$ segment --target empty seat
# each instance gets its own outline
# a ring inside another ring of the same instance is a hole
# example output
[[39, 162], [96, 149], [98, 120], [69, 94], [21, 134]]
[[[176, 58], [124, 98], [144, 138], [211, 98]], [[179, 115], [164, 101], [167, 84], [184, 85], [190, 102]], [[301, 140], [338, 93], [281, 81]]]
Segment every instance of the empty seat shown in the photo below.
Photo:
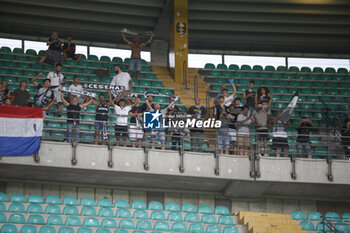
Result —
[[207, 233], [221, 233], [221, 228], [219, 226], [215, 225], [209, 225], [206, 230]]
[[204, 231], [203, 225], [201, 224], [196, 223], [192, 223], [189, 228], [189, 232], [192, 233], [203, 233]]
[[229, 209], [227, 207], [223, 206], [216, 206], [215, 210], [215, 214], [218, 215], [230, 215]]
[[47, 214], [57, 214], [57, 215], [61, 214], [61, 208], [59, 206], [55, 205], [47, 205], [45, 212]]
[[106, 228], [117, 228], [117, 222], [112, 218], [106, 218], [102, 220], [101, 227]]
[[301, 225], [301, 229], [303, 230], [314, 231], [315, 229], [315, 228], [314, 224], [310, 221], [303, 221], [299, 224]]
[[78, 211], [77, 207], [73, 206], [66, 206], [63, 211], [63, 214], [66, 215], [79, 215], [79, 211]]
[[134, 209], [147, 209], [145, 202], [144, 202], [140, 200], [136, 200], [132, 202], [131, 208]]
[[311, 211], [308, 213], [308, 220], [315, 221], [320, 221], [322, 220], [321, 215], [319, 212]]
[[21, 229], [20, 233], [37, 233], [37, 228], [35, 226], [31, 225], [23, 225], [21, 228]]
[[4, 203], [0, 202], [0, 212], [4, 212], [7, 211], [6, 207]]
[[11, 214], [9, 218], [9, 223], [25, 224], [26, 222], [25, 217], [21, 214]]
[[153, 211], [151, 214], [151, 219], [154, 220], [166, 220], [166, 216], [165, 216], [164, 212], [158, 211]]
[[227, 69], [227, 65], [225, 64], [218, 64], [217, 67], [217, 69]]
[[116, 213], [116, 217], [119, 218], [131, 218], [131, 214], [129, 210], [127, 209], [118, 209]]
[[178, 204], [174, 202], [167, 202], [165, 205], [165, 210], [167, 211], [171, 211], [176, 212], [180, 211], [180, 208]]
[[[17, 193], [13, 193], [10, 198], [10, 201], [13, 202], [26, 202], [26, 199], [24, 195], [22, 194]], [[20, 82], [19, 79], [18, 82]]]
[[206, 69], [215, 69], [215, 65], [212, 63], [206, 63], [204, 67]]
[[83, 197], [81, 200], [80, 205], [83, 206], [89, 206], [93, 207], [96, 206], [95, 200], [92, 198]]
[[110, 233], [112, 232], [108, 229], [106, 229], [100, 228], [96, 230], [96, 233]]
[[9, 207], [9, 212], [25, 212], [25, 208], [23, 204], [19, 203], [12, 203]]
[[179, 222], [175, 222], [174, 224], [173, 222], [172, 229], [170, 229], [174, 232], [187, 232], [187, 227], [185, 223]]
[[61, 216], [52, 215], [48, 217], [47, 222], [48, 225], [63, 225], [63, 220]]
[[193, 213], [188, 213], [187, 215], [186, 213], [185, 220], [187, 222], [194, 222], [198, 223], [200, 222], [200, 218], [197, 214]]
[[342, 218], [342, 222], [350, 222], [350, 213], [343, 213]]
[[18, 233], [18, 231], [15, 225], [11, 224], [6, 224], [2, 225], [1, 229], [1, 233]]
[[77, 198], [69, 196], [66, 196], [63, 201], [63, 204], [66, 205], [79, 205], [79, 203], [77, 199]]
[[205, 214], [212, 214], [213, 212], [211, 207], [207, 205], [200, 205], [198, 209], [198, 213]]
[[82, 216], [96, 216], [97, 214], [97, 213], [94, 207], [88, 206], [86, 206], [82, 208], [81, 213]]
[[114, 215], [114, 213], [112, 209], [110, 208], [100, 208], [99, 212], [99, 216], [102, 217], [113, 217]]
[[56, 231], [54, 227], [50, 226], [42, 226], [40, 229], [39, 233], [56, 233]]
[[97, 205], [97, 206], [102, 207], [113, 207], [113, 203], [108, 199], [99, 199]]
[[43, 213], [43, 209], [41, 205], [39, 204], [30, 204], [27, 209], [27, 212], [30, 213]]
[[330, 231], [330, 228], [326, 225], [325, 225], [320, 222], [317, 224], [316, 230], [318, 231], [322, 231], [325, 230], [326, 231]]
[[226, 226], [223, 231], [223, 233], [239, 233], [238, 229], [236, 227], [232, 226]]
[[151, 210], [163, 210], [163, 205], [158, 201], [153, 201], [149, 202], [149, 204], [148, 209]]
[[348, 224], [344, 223], [337, 223], [335, 226], [336, 229], [341, 232], [350, 232], [350, 226]]
[[322, 73], [323, 71], [324, 70], [320, 67], [314, 67], [313, 70], [314, 73]]
[[306, 220], [306, 218], [305, 214], [301, 211], [295, 211], [297, 210], [293, 211], [292, 211], [291, 215], [292, 219], [299, 220]]
[[4, 213], [0, 213], [0, 223], [6, 223], [7, 222], [7, 218], [5, 214]]
[[325, 215], [325, 218], [326, 216], [327, 220], [332, 221], [340, 222], [341, 220], [339, 215], [335, 212], [327, 212]]
[[156, 222], [154, 226], [154, 230], [161, 231], [170, 231], [170, 228], [168, 223], [163, 221], [159, 221], [161, 222]]
[[[168, 221], [176, 221], [181, 222], [183, 221], [183, 217], [181, 213], [175, 212], [170, 212], [168, 215]], [[349, 220], [350, 222], [350, 219]]]
[[220, 224], [229, 225], [234, 225], [234, 224], [233, 220], [231, 216], [220, 216], [219, 219], [218, 223]]
[[133, 218], [138, 219], [149, 219], [148, 213], [144, 210], [136, 210], [135, 212], [134, 210], [133, 217]]
[[152, 230], [152, 223], [150, 221], [146, 220], [141, 220], [139, 221], [138, 221], [137, 225], [137, 229], [142, 230]]
[[28, 201], [30, 203], [36, 203], [40, 204], [45, 202], [44, 201], [42, 197], [40, 196], [42, 195], [31, 194], [30, 196], [29, 194]]
[[212, 70], [214, 71], [211, 71], [209, 75], [212, 76], [221, 76], [221, 72], [216, 70]]
[[74, 216], [70, 216], [68, 217], [67, 217], [65, 221], [65, 225], [70, 226], [81, 226], [81, 221], [79, 217]]
[[196, 213], [197, 211], [196, 207], [192, 204], [190, 203], [184, 203], [182, 206], [182, 212]]
[[135, 229], [135, 225], [133, 221], [128, 219], [122, 219], [119, 224], [119, 228], [122, 229]]
[[88, 217], [84, 219], [84, 221], [83, 225], [89, 227], [97, 227], [99, 226], [99, 222], [97, 218], [92, 217]]
[[75, 233], [74, 229], [70, 227], [61, 227], [58, 232], [59, 233]]
[[90, 228], [84, 227], [80, 227], [77, 232], [78, 233], [93, 233], [93, 232]]
[[6, 201], [8, 201], [8, 197], [7, 197], [6, 193], [0, 192], [0, 201], [8, 202]]
[[202, 218], [201, 222], [203, 223], [216, 224], [217, 222], [217, 220], [215, 216], [213, 215], [208, 214], [204, 214], [202, 217]]
[[33, 224], [44, 225], [45, 223], [45, 221], [42, 215], [30, 215], [28, 218], [28, 219], [27, 223], [29, 224]]

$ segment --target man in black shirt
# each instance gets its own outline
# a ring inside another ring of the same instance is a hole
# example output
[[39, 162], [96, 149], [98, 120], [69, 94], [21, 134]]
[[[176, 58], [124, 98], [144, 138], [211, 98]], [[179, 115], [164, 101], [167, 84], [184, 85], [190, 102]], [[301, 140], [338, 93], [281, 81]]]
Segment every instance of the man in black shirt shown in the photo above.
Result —
[[221, 94], [218, 98], [218, 102], [216, 106], [215, 105], [214, 113], [214, 117], [217, 119], [215, 120], [219, 120], [222, 112], [225, 111], [226, 111], [225, 106], [224, 100], [224, 96], [222, 95]]
[[297, 127], [298, 134], [297, 139], [297, 146], [298, 154], [301, 156], [305, 154], [309, 155], [308, 156], [308, 158], [312, 158], [312, 156], [311, 151], [312, 153], [310, 142], [310, 137], [309, 135], [311, 131], [311, 127], [315, 127], [314, 126], [311, 121], [311, 120], [304, 116], [299, 123]]
[[132, 147], [136, 147], [136, 140], [138, 144], [138, 148], [141, 148], [142, 144], [142, 140], [144, 135], [144, 133], [142, 129], [142, 116], [144, 107], [140, 105], [141, 101], [141, 99], [138, 95], [135, 99], [135, 103], [132, 105], [132, 109], [129, 111], [129, 115], [131, 116], [130, 120], [129, 131], [129, 138], [132, 143]]
[[54, 103], [54, 94], [52, 90], [50, 89], [51, 85], [51, 80], [49, 79], [45, 79], [44, 82], [44, 86], [40, 84], [37, 82], [36, 81], [37, 78], [42, 76], [44, 74], [40, 73], [32, 79], [32, 81], [34, 85], [38, 90], [38, 92], [34, 100], [34, 106], [36, 107], [43, 108], [44, 111], [47, 111]]
[[64, 98], [63, 93], [61, 93], [61, 99], [63, 103], [67, 108], [67, 141], [73, 145], [77, 145], [76, 144], [79, 140], [80, 126], [79, 122], [80, 116], [80, 112], [82, 108], [86, 108], [92, 101], [92, 100], [91, 96], [89, 101], [83, 104], [78, 104], [78, 98], [75, 96], [72, 98], [71, 103], [67, 102]]
[[106, 104], [105, 97], [102, 93], [99, 96], [99, 102], [94, 99], [92, 99], [93, 102], [96, 108], [95, 125], [94, 123], [95, 131], [95, 140], [94, 142], [97, 146], [99, 143], [99, 137], [101, 130], [102, 132], [102, 140], [101, 144], [106, 146], [106, 141], [108, 138], [107, 134], [108, 124], [108, 113], [110, 104], [109, 100]]
[[[190, 135], [191, 135], [190, 139], [191, 141], [191, 145], [193, 150], [201, 152], [203, 149], [203, 129], [199, 128], [191, 128], [190, 131]], [[200, 104], [200, 100], [201, 99], [197, 98], [195, 100], [195, 105], [191, 106], [187, 111], [187, 114], [191, 115], [193, 119], [200, 120], [204, 120], [207, 114], [205, 107]]]
[[66, 39], [68, 41], [66, 42], [65, 42], [62, 49], [63, 49], [64, 62], [65, 61], [67, 61], [69, 57], [70, 58], [76, 61], [78, 64], [82, 58], [82, 54], [76, 54], [76, 46], [73, 42], [72, 44], [72, 36], [70, 35], [68, 35]]
[[148, 111], [152, 111], [154, 110], [153, 97], [152, 95], [148, 95], [146, 100], [144, 104], [142, 105], [142, 109], [143, 113], [145, 110], [146, 112]]
[[346, 118], [348, 119], [345, 119], [345, 126], [342, 126], [338, 120], [338, 125], [340, 129], [341, 127], [341, 134], [342, 138], [341, 139], [345, 154], [345, 158], [349, 160], [350, 160], [350, 118]]
[[40, 59], [39, 63], [41, 64], [46, 60], [48, 61], [46, 62], [53, 64], [55, 67], [57, 63], [61, 63], [63, 62], [62, 49], [62, 43], [58, 38], [58, 34], [57, 32], [53, 32], [52, 35], [52, 37], [47, 40], [47, 44], [49, 47], [44, 56]]
[[255, 98], [256, 92], [253, 90], [254, 86], [254, 82], [255, 81], [251, 80], [248, 85], [248, 90], [245, 90], [242, 94], [242, 101], [246, 101], [245, 106], [248, 106], [249, 108], [249, 115], [253, 115], [255, 112]]
[[13, 105], [22, 106], [27, 106], [28, 104], [29, 97], [29, 93], [26, 89], [28, 85], [27, 81], [23, 80], [20, 83], [20, 88], [17, 89], [13, 91], [12, 96], [12, 101]]
[[[235, 145], [237, 140], [236, 123], [238, 115], [241, 113], [242, 107], [240, 106], [241, 102], [240, 98], [236, 98], [233, 104], [232, 104], [228, 107], [228, 111], [227, 118], [229, 119], [229, 123], [228, 124], [229, 130], [228, 135], [230, 139], [230, 142], [231, 146], [230, 150], [234, 155]], [[235, 152], [238, 154], [238, 151]]]

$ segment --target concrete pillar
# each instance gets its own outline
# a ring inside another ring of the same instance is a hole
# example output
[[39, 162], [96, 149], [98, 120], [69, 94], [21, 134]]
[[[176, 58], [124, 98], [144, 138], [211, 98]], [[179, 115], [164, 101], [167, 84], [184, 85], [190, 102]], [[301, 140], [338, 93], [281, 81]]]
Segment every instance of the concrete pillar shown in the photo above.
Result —
[[168, 65], [169, 42], [164, 40], [156, 40], [152, 41], [150, 48], [151, 56], [151, 64], [155, 66], [160, 66], [167, 67]]

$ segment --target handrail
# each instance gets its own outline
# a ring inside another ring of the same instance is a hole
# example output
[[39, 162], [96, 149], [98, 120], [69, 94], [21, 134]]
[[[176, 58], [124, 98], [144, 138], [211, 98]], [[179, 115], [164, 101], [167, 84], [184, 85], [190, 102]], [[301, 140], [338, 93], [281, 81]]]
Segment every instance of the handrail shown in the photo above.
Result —
[[198, 78], [196, 74], [194, 77], [194, 99], [197, 98], [198, 98]]

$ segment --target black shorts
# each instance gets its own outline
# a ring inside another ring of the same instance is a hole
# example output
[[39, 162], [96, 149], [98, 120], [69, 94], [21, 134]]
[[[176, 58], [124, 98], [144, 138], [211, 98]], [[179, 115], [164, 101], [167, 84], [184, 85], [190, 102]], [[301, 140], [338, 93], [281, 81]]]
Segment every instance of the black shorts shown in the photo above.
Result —
[[127, 137], [128, 135], [128, 127], [126, 126], [122, 126], [116, 125], [115, 128], [115, 136], [118, 137]]
[[279, 137], [273, 137], [273, 139], [272, 148], [275, 149], [279, 148], [282, 149], [288, 149], [289, 147], [288, 143], [288, 139], [287, 138]]
[[268, 129], [262, 129], [260, 130], [256, 130], [257, 138], [255, 139], [261, 141], [266, 139], [267, 141], [269, 138], [269, 133]]

